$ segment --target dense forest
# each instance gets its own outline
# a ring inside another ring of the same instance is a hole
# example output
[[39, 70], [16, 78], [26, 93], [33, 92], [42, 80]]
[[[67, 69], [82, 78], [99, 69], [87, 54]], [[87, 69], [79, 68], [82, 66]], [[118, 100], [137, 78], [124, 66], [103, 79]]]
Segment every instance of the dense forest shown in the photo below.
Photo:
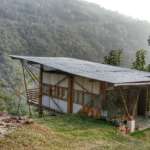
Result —
[[8, 57], [11, 54], [32, 55], [37, 56], [65, 56], [79, 58], [101, 62], [103, 62], [103, 58], [112, 50], [119, 49], [123, 49], [123, 65], [129, 65], [133, 60], [136, 50], [140, 48], [148, 49], [147, 39], [150, 32], [150, 26], [149, 22], [136, 20], [122, 15], [116, 12], [110, 11], [93, 4], [77, 0], [1, 0], [0, 9], [0, 79], [0, 85], [3, 89], [0, 94], [8, 93], [9, 87], [14, 87], [18, 78], [17, 75], [20, 71], [15, 69], [16, 64]]

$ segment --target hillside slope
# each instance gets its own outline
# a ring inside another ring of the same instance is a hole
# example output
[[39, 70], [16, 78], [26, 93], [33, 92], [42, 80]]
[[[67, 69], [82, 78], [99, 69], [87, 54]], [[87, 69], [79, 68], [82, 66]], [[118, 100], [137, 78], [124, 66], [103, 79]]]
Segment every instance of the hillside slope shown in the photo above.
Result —
[[150, 24], [146, 22], [138, 21], [128, 17], [126, 17], [115, 12], [112, 12], [93, 4], [90, 4], [86, 2], [75, 0], [6, 0], [1, 0], [0, 7], [0, 77], [2, 82], [8, 81], [8, 77], [12, 81], [13, 78], [17, 76], [13, 73], [15, 69], [11, 68], [13, 63], [8, 56], [10, 54], [32, 55], [37, 56], [64, 56], [73, 57], [91, 60], [96, 61], [103, 62], [103, 57], [108, 54], [109, 50], [122, 48], [124, 51], [124, 63], [129, 64], [132, 60], [133, 56], [135, 52], [138, 48], [143, 48], [147, 49], [147, 38], [150, 32]]
[[122, 48], [126, 53], [131, 54], [138, 48], [147, 48], [147, 39], [150, 32], [150, 26], [147, 22], [137, 21], [114, 12], [109, 11], [92, 4], [89, 4], [85, 2], [74, 0], [21, 0], [1, 0], [0, 11], [0, 52], [3, 53], [34, 55], [64, 56], [69, 56], [100, 61], [102, 61], [104, 55], [106, 55], [110, 50], [115, 49]]

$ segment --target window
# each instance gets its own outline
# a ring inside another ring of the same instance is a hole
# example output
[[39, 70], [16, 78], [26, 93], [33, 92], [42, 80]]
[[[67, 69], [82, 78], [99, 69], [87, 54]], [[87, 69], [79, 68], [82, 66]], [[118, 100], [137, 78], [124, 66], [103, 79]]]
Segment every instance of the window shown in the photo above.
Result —
[[[89, 105], [94, 106], [98, 104], [99, 104], [100, 98], [100, 96], [98, 95], [86, 92], [77, 90], [74, 90], [74, 103], [82, 105]], [[56, 98], [63, 100], [65, 100], [66, 102], [68, 93], [68, 88], [63, 87], [54, 85], [43, 84], [43, 94], [51, 97]]]
[[67, 88], [54, 85], [43, 84], [43, 94], [49, 96], [60, 99], [65, 100], [67, 99], [67, 93], [68, 89]]

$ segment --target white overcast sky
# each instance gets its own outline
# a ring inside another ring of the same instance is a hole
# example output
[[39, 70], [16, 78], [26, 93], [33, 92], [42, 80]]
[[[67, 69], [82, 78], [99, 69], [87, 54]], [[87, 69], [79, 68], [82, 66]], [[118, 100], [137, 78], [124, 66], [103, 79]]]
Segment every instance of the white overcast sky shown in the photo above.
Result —
[[132, 16], [131, 17], [143, 20], [148, 20], [150, 23], [150, 0], [84, 0], [87, 1], [91, 2], [96, 3], [107, 9], [108, 9], [119, 12], [119, 13], [124, 14], [128, 16]]

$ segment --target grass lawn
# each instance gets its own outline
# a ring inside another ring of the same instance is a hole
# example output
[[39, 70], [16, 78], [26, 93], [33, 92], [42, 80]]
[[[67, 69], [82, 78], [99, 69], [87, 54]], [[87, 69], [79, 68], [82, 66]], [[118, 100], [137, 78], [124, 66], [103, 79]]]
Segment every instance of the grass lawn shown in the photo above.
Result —
[[102, 149], [111, 150], [150, 150], [150, 130], [146, 130], [142, 132], [137, 132], [133, 134], [129, 135], [123, 135], [117, 131], [114, 127], [104, 121], [96, 120], [88, 118], [75, 115], [59, 115], [57, 116], [50, 116], [39, 119], [40, 118], [35, 118], [35, 123], [30, 125], [26, 125], [18, 129], [4, 138], [0, 138], [0, 150], [104, 150]]

